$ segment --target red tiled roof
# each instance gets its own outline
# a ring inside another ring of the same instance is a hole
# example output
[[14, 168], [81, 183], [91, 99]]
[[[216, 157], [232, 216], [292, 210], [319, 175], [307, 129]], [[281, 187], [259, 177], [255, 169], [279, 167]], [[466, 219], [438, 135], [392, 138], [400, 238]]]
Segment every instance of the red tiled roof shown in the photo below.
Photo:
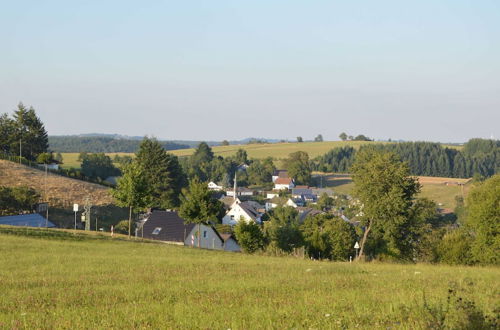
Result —
[[289, 184], [293, 181], [292, 180], [291, 178], [280, 178], [282, 177], [275, 179], [275, 184]]

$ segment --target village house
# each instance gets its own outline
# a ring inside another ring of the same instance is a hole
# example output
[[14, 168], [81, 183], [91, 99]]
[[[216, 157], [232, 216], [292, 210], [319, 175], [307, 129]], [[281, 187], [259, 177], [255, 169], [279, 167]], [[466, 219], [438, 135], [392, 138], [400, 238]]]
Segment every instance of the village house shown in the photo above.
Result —
[[275, 170], [272, 176], [272, 182], [275, 183], [275, 181], [279, 178], [288, 178], [288, 171], [286, 170]]
[[241, 202], [235, 201], [230, 209], [222, 219], [222, 223], [228, 225], [235, 225], [241, 220], [248, 222], [252, 221], [258, 223], [262, 222], [261, 218], [266, 209], [258, 203], [253, 201], [249, 201]]
[[[239, 197], [247, 197], [252, 196], [254, 195], [254, 191], [251, 189], [244, 187], [237, 187], [236, 190], [236, 196]], [[230, 189], [226, 189], [226, 196], [230, 197], [234, 197], [235, 193], [235, 192], [234, 188]]]
[[289, 190], [295, 187], [294, 183], [292, 178], [284, 178], [278, 177], [274, 182], [274, 189], [277, 190], [282, 190], [286, 189]]
[[161, 241], [168, 243], [189, 246], [194, 246], [203, 248], [230, 251], [240, 251], [239, 247], [236, 241], [233, 237], [222, 237], [213, 226], [206, 224], [200, 224], [200, 235], [198, 235], [198, 225], [190, 223], [186, 223], [175, 211], [155, 211], [148, 214], [143, 221], [138, 230], [138, 235], [144, 238]]
[[208, 183], [208, 189], [214, 191], [220, 191], [224, 189], [223, 187], [218, 185], [212, 181]]

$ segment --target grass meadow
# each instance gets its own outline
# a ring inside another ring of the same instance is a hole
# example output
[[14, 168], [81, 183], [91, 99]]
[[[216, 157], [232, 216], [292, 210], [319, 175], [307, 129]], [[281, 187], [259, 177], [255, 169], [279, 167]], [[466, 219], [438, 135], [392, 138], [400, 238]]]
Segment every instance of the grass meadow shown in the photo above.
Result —
[[99, 235], [87, 236], [60, 230], [0, 228], [0, 328], [74, 329], [79, 328], [188, 328], [239, 329], [262, 328], [389, 328], [417, 329], [459, 324], [461, 315], [493, 318], [499, 307], [499, 287], [500, 269], [493, 267], [466, 267], [418, 264], [412, 265], [372, 263], [322, 262], [286, 257], [254, 256], [237, 253], [211, 251], [159, 243], [133, 242]]
[[[471, 179], [448, 178], [432, 177], [419, 176], [419, 181], [422, 186], [419, 197], [425, 197], [435, 201], [439, 206], [441, 208], [452, 212], [456, 205], [456, 197], [465, 197], [472, 186]], [[317, 176], [323, 176], [322, 184], [327, 187], [331, 187], [336, 193], [343, 194], [351, 194], [354, 188], [354, 184], [349, 174], [326, 174], [317, 172], [319, 173], [313, 173]], [[458, 185], [455, 183], [462, 183], [463, 185]], [[445, 182], [452, 183], [447, 185]], [[318, 178], [315, 181], [320, 182]]]

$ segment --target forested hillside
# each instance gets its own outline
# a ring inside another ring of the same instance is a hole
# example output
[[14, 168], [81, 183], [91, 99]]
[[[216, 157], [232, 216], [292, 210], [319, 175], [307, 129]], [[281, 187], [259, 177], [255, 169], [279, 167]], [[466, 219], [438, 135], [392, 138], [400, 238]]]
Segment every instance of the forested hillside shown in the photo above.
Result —
[[[438, 143], [420, 142], [409, 142], [390, 144], [376, 144], [368, 146], [362, 146], [360, 150], [367, 148], [374, 148], [380, 150], [394, 152], [403, 160], [408, 162], [413, 175], [448, 177], [465, 178], [469, 178], [475, 175], [479, 175], [483, 177], [489, 177], [499, 172], [500, 168], [500, 140], [471, 139], [468, 143], [465, 144], [463, 150], [458, 150], [453, 148], [445, 147]], [[348, 146], [333, 149], [324, 155], [315, 159], [313, 165], [316, 170], [327, 172], [342, 172], [347, 173], [354, 160], [357, 151], [353, 148]]]
[[[90, 137], [70, 136], [49, 136], [49, 149], [55, 152], [77, 152], [100, 153], [125, 152], [132, 153], [137, 151], [142, 140], [122, 139], [117, 139], [110, 137], [104, 137], [94, 136]], [[173, 150], [190, 148], [190, 146], [186, 144], [182, 144], [168, 141], [160, 141], [165, 150]]]

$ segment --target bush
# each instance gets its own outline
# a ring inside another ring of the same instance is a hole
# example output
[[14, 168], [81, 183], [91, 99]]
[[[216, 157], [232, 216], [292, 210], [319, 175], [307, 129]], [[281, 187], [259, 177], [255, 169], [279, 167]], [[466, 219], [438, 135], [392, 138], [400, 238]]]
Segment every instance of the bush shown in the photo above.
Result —
[[264, 248], [264, 236], [262, 231], [257, 223], [251, 222], [248, 223], [242, 219], [234, 228], [235, 235], [238, 242], [243, 251], [247, 253], [253, 253]]
[[445, 234], [442, 240], [438, 245], [437, 249], [438, 257], [439, 261], [444, 263], [451, 264], [461, 264], [470, 265], [474, 263], [473, 258], [471, 252], [471, 247], [472, 239], [464, 230], [460, 229], [456, 229]]
[[[117, 223], [114, 227], [114, 232], [122, 234], [128, 234], [128, 227], [129, 221], [127, 220], [121, 220], [121, 221]], [[132, 223], [131, 232], [133, 232], [134, 228]]]

